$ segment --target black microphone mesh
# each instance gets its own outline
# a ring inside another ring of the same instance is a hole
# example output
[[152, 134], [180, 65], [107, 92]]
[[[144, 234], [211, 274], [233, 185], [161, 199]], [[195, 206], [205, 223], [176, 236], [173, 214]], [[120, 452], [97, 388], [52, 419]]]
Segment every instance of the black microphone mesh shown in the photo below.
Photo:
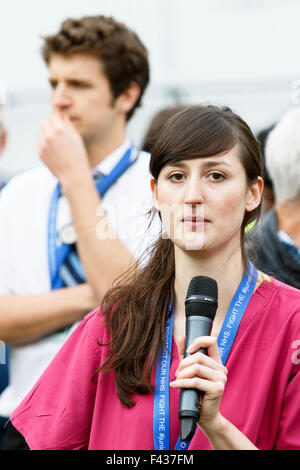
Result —
[[[213, 319], [216, 313], [217, 306], [218, 292], [217, 282], [213, 279], [205, 276], [196, 276], [191, 279], [188, 289], [186, 297], [186, 316], [205, 316]], [[194, 299], [189, 299], [193, 296], [201, 296], [201, 300], [199, 297]]]
[[191, 279], [187, 292], [187, 296], [185, 297], [189, 297], [192, 295], [206, 295], [210, 297], [212, 297], [217, 300], [218, 294], [217, 282], [213, 279], [209, 277], [203, 276], [196, 276]]

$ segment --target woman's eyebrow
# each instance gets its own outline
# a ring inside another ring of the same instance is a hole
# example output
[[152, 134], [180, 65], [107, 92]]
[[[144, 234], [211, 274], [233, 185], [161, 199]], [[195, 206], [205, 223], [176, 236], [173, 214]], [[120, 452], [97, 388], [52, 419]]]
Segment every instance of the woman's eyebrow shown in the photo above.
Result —
[[232, 167], [231, 166], [227, 161], [217, 160], [209, 160], [204, 162], [202, 166], [208, 168], [215, 166], [220, 166], [220, 165], [228, 167]]
[[[221, 166], [231, 167], [230, 163], [226, 162], [228, 161], [218, 160], [207, 160], [204, 158], [202, 159], [204, 160], [203, 163], [201, 165], [202, 167], [207, 168], [213, 167], [223, 165]], [[165, 166], [171, 167], [180, 168], [185, 168], [189, 165], [187, 163], [183, 161], [179, 161], [179, 162], [170, 163]]]
[[173, 167], [178, 168], [176, 167], [180, 168], [187, 167], [187, 164], [181, 161], [177, 162], [172, 163], [172, 162], [166, 164], [166, 167]]

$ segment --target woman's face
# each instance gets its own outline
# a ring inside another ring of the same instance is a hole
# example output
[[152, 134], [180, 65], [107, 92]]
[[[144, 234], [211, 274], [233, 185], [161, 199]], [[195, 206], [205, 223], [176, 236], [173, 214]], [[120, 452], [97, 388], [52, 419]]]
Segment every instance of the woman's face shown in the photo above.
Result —
[[226, 153], [203, 158], [195, 158], [182, 160], [174, 164], [169, 164], [162, 168], [157, 181], [153, 186], [154, 202], [155, 207], [160, 211], [163, 226], [167, 234], [176, 245], [185, 250], [196, 250], [219, 249], [233, 242], [240, 243], [240, 233], [245, 211], [252, 211], [259, 205], [263, 186], [262, 178], [258, 177], [258, 182], [249, 187], [245, 171], [240, 159], [237, 145]]

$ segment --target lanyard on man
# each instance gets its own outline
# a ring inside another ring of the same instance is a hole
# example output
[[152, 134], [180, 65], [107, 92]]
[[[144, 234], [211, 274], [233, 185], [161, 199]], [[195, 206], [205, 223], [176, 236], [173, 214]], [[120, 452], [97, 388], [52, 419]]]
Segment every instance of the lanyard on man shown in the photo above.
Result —
[[[51, 288], [53, 290], [63, 287], [63, 282], [60, 275], [60, 268], [71, 251], [71, 247], [69, 243], [65, 243], [59, 239], [59, 235], [57, 231], [57, 213], [59, 200], [62, 194], [60, 185], [58, 182], [53, 194], [50, 205], [48, 225], [48, 258]], [[138, 151], [132, 143], [108, 175], [103, 176], [96, 186], [99, 193], [102, 199], [108, 190], [125, 172], [138, 158]]]

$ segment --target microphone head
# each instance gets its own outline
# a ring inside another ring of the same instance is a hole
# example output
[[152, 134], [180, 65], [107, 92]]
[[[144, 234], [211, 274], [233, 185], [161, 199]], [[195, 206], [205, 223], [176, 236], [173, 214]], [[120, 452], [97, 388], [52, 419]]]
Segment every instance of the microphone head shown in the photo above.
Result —
[[209, 277], [203, 276], [196, 276], [191, 279], [188, 289], [185, 301], [185, 306], [186, 316], [205, 316], [210, 318], [213, 320], [216, 313], [217, 308], [218, 304], [217, 300], [218, 298], [218, 289], [217, 282], [213, 279]]

